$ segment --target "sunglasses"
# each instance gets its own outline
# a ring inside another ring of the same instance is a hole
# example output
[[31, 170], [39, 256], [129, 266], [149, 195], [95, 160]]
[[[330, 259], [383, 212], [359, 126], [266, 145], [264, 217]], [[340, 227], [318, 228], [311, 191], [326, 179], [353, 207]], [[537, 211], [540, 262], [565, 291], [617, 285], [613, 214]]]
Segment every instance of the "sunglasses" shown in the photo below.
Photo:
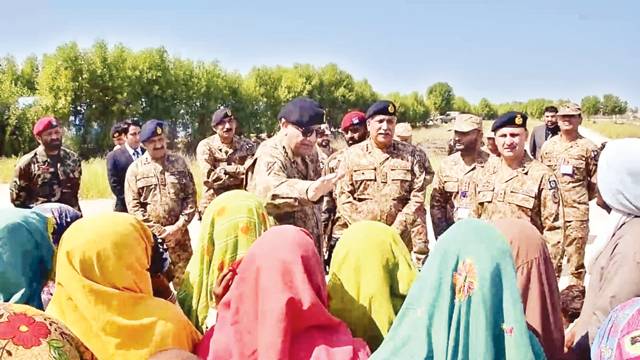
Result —
[[303, 128], [292, 124], [296, 129], [300, 131], [303, 137], [308, 138], [315, 134], [317, 137], [322, 135], [325, 132], [320, 127], [312, 126]]

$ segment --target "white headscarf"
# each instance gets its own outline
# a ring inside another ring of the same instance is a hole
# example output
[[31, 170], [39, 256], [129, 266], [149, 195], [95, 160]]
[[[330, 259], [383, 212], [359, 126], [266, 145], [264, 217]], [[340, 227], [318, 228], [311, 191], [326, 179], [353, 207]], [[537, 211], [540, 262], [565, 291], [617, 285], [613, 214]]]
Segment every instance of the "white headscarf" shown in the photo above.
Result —
[[640, 215], [640, 162], [637, 157], [640, 153], [640, 139], [628, 138], [609, 141], [600, 156], [598, 164], [597, 177], [598, 190], [606, 204], [612, 209], [600, 233], [591, 247], [585, 252], [585, 264], [589, 273], [594, 262], [615, 233], [629, 220]]

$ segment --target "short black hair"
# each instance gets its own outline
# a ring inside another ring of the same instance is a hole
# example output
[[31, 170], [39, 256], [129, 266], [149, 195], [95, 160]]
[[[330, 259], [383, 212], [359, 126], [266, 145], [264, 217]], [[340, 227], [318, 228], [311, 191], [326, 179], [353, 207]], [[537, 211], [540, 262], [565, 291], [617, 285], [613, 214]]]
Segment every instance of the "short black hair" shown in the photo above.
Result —
[[546, 106], [544, 109], [543, 113], [551, 112], [552, 113], [558, 113], [558, 108], [556, 106], [550, 105], [552, 106]]
[[131, 118], [124, 120], [122, 123], [124, 124], [125, 128], [126, 129], [124, 133], [127, 134], [130, 127], [133, 126], [140, 128], [141, 128], [141, 124], [138, 120], [137, 118]]
[[569, 323], [574, 322], [580, 315], [584, 301], [585, 295], [585, 287], [581, 285], [570, 285], [563, 289], [560, 293], [561, 306], [561, 310], [562, 314]]

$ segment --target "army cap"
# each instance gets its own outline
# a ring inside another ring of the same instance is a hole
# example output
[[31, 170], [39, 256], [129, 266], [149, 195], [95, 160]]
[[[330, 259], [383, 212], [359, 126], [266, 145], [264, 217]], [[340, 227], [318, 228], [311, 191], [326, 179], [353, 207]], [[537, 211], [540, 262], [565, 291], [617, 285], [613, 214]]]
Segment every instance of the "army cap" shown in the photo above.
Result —
[[212, 126], [216, 126], [221, 122], [229, 118], [233, 118], [234, 117], [230, 109], [224, 107], [219, 109], [213, 114], [211, 124]]
[[156, 136], [164, 134], [164, 122], [156, 119], [152, 119], [144, 123], [141, 129], [140, 134], [140, 141], [144, 143]]
[[304, 129], [305, 128], [325, 123], [325, 112], [317, 101], [311, 99], [306, 97], [298, 97], [285, 104], [278, 115], [278, 119], [284, 119], [288, 122]]
[[57, 119], [51, 116], [47, 116], [49, 117], [44, 117], [39, 119], [35, 124], [33, 130], [33, 134], [36, 136], [40, 136], [43, 132], [51, 129], [56, 128], [59, 126]]
[[397, 108], [395, 104], [391, 101], [387, 100], [379, 100], [373, 104], [369, 107], [366, 113], [366, 118], [369, 119], [377, 115], [393, 116], [397, 116]]
[[111, 129], [111, 135], [112, 139], [115, 139], [123, 135], [126, 135], [128, 131], [128, 127], [125, 123], [121, 122], [117, 122], [119, 123], [114, 124]]
[[400, 123], [396, 125], [395, 132], [394, 132], [396, 136], [400, 137], [407, 138], [412, 136], [412, 128], [410, 124], [408, 123]]
[[578, 105], [574, 103], [568, 103], [561, 106], [560, 107], [557, 116], [568, 115], [581, 115], [581, 107]]
[[527, 120], [528, 119], [527, 115], [521, 112], [511, 111], [501, 115], [496, 119], [492, 125], [491, 129], [494, 133], [501, 129], [505, 127], [509, 127], [526, 128]]
[[355, 125], [364, 124], [366, 121], [366, 117], [364, 113], [360, 111], [351, 111], [344, 115], [341, 122], [341, 130], [345, 131], [347, 129], [351, 126]]
[[456, 117], [454, 123], [453, 130], [456, 131], [466, 133], [477, 129], [482, 130], [482, 119], [476, 115], [468, 114], [461, 114]]

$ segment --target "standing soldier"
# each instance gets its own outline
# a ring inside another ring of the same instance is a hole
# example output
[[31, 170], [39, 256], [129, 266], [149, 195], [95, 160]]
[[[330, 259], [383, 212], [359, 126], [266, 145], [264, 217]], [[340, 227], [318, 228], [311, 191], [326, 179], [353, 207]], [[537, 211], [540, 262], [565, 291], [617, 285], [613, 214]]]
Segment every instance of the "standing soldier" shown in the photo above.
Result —
[[322, 169], [326, 164], [327, 159], [334, 153], [334, 149], [331, 146], [331, 130], [327, 124], [323, 124], [321, 127], [321, 131], [319, 131], [317, 135], [316, 146], [320, 163]]
[[230, 109], [222, 108], [213, 113], [211, 125], [215, 134], [203, 140], [198, 144], [196, 152], [198, 164], [202, 171], [204, 179], [204, 194], [200, 203], [200, 214], [204, 212], [211, 201], [217, 196], [226, 191], [243, 188], [245, 183], [245, 165], [255, 153], [256, 147], [252, 141], [235, 135], [237, 127], [237, 121]]
[[184, 158], [176, 154], [167, 152], [164, 123], [158, 120], [149, 120], [142, 127], [140, 134], [140, 139], [147, 151], [144, 155], [133, 162], [129, 167], [126, 174], [125, 191], [125, 198], [128, 211], [146, 224], [155, 235], [164, 240], [168, 248], [173, 268], [173, 278], [174, 287], [178, 288], [188, 262], [192, 254], [191, 244], [187, 226], [193, 218], [196, 212], [196, 195], [193, 177]]
[[383, 100], [375, 103], [368, 109], [366, 114], [369, 139], [346, 150], [340, 165], [340, 172], [344, 172], [345, 176], [336, 186], [337, 213], [333, 236], [339, 237], [348, 226], [358, 221], [365, 220], [379, 221], [395, 228], [412, 253], [414, 261], [418, 264], [422, 263], [428, 252], [426, 213], [424, 205], [426, 188], [432, 179], [433, 172], [424, 152], [416, 147], [393, 139], [397, 119], [395, 103]]
[[[324, 197], [322, 207], [322, 223], [324, 235], [324, 252], [325, 266], [330, 263], [332, 253], [339, 237], [333, 236], [333, 228], [335, 224], [335, 218], [337, 206], [335, 197], [333, 191], [329, 191]], [[368, 133], [365, 113], [358, 111], [351, 111], [343, 116], [341, 123], [341, 130], [349, 147], [362, 142], [367, 139]], [[346, 148], [334, 153], [327, 159], [326, 165], [323, 169], [323, 175], [327, 175], [336, 172], [339, 167], [342, 156], [346, 150]]]
[[63, 133], [58, 121], [53, 117], [45, 117], [38, 120], [33, 129], [33, 133], [40, 146], [18, 160], [15, 170], [15, 174], [10, 186], [10, 198], [14, 206], [21, 208], [31, 208], [42, 203], [55, 202], [62, 203], [72, 207], [80, 212], [78, 195], [81, 177], [81, 162], [79, 158], [74, 152], [62, 147], [62, 139]]
[[528, 116], [519, 112], [508, 112], [495, 119], [491, 130], [495, 133], [496, 144], [501, 156], [492, 158], [475, 176], [477, 205], [475, 215], [481, 219], [492, 220], [508, 218], [529, 220], [542, 234], [548, 245], [558, 276], [560, 273], [561, 249], [563, 245], [564, 229], [564, 220], [562, 204], [557, 179], [551, 170], [540, 162], [530, 157], [525, 151], [527, 136], [526, 122]]
[[481, 149], [483, 133], [482, 128], [482, 119], [474, 115], [464, 114], [457, 117], [454, 124], [454, 145], [456, 152], [444, 159], [435, 175], [433, 188], [430, 201], [430, 213], [433, 224], [435, 236], [438, 237], [450, 227], [456, 221], [469, 217], [474, 206], [472, 179], [473, 175], [479, 168], [483, 167], [491, 155]]
[[[589, 201], [595, 198], [597, 193], [596, 176], [599, 148], [591, 141], [581, 136], [578, 131], [579, 126], [582, 120], [580, 107], [576, 104], [568, 104], [561, 107], [557, 115], [561, 135], [552, 137], [544, 143], [540, 155], [541, 162], [553, 170], [559, 181], [559, 186], [562, 193], [564, 207], [565, 227], [564, 249], [566, 253], [568, 265], [573, 284], [582, 284], [585, 275], [584, 258], [589, 229], [588, 225], [589, 215]], [[560, 252], [560, 249], [553, 249], [554, 253]]]
[[404, 142], [410, 144], [412, 144], [412, 126], [408, 123], [399, 123], [396, 127], [394, 134], [394, 139], [398, 141]]
[[280, 130], [275, 136], [264, 141], [258, 148], [254, 160], [247, 168], [247, 189], [264, 199], [267, 212], [280, 224], [294, 225], [308, 230], [315, 240], [318, 254], [322, 255], [321, 248], [322, 234], [320, 214], [320, 200], [324, 194], [332, 190], [340, 176], [333, 174], [321, 177], [318, 156], [315, 146], [317, 133], [321, 131], [320, 125], [324, 123], [325, 112], [316, 101], [300, 96], [286, 104], [281, 110], [278, 116]]

